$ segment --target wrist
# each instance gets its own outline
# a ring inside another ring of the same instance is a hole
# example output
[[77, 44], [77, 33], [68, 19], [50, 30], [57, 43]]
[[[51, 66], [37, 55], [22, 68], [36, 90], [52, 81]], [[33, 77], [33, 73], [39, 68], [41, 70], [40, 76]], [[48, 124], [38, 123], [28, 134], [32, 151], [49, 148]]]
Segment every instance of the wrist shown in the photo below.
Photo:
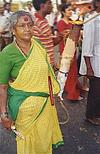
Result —
[[1, 112], [0, 114], [1, 120], [4, 119], [8, 119], [8, 112]]

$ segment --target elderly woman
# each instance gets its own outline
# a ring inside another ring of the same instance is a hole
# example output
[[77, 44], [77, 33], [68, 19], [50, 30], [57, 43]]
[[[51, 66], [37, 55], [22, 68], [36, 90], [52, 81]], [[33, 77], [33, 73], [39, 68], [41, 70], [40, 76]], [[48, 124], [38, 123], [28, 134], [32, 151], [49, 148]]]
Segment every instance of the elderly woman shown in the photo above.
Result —
[[[0, 52], [0, 95], [1, 113], [1, 117], [2, 123], [5, 128], [10, 129], [12, 125], [15, 125], [16, 130], [20, 133], [22, 137], [16, 136], [17, 144], [17, 153], [20, 154], [52, 154], [52, 145], [55, 147], [63, 143], [62, 135], [59, 126], [55, 106], [53, 103], [53, 94], [57, 94], [59, 91], [59, 85], [56, 79], [52, 69], [49, 63], [47, 55], [45, 49], [38, 40], [32, 37], [32, 32], [33, 20], [31, 16], [28, 12], [22, 11], [18, 11], [12, 15], [10, 20], [11, 26], [12, 31], [15, 37], [14, 41], [10, 45], [6, 46], [1, 54]], [[7, 105], [9, 111], [10, 117], [8, 114], [7, 109]]]

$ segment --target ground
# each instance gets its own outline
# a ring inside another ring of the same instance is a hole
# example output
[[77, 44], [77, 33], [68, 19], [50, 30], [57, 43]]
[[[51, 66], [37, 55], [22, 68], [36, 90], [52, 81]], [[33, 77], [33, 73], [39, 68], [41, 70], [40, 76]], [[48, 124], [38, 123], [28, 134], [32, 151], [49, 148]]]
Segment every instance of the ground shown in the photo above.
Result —
[[[100, 154], [100, 127], [98, 126], [94, 126], [85, 121], [86, 100], [86, 95], [83, 100], [79, 102], [71, 102], [67, 100], [64, 101], [64, 105], [65, 105], [68, 111], [69, 116], [69, 120], [67, 124], [63, 125], [61, 125], [61, 128], [63, 133], [65, 144], [65, 145], [59, 148], [59, 150], [54, 151], [54, 154]], [[57, 108], [58, 110], [59, 119], [64, 119], [64, 116], [66, 117], [66, 115], [61, 114], [65, 111], [62, 109], [62, 112], [60, 108], [61, 108], [59, 104]]]
[[[64, 146], [59, 147], [58, 149], [53, 151], [53, 154], [100, 154], [100, 127], [98, 126], [94, 126], [86, 122], [85, 119], [86, 100], [87, 94], [84, 95], [84, 100], [77, 102], [71, 102], [67, 100], [64, 100], [64, 104], [67, 110], [67, 116], [65, 111], [62, 107], [57, 98], [56, 99], [56, 104], [58, 113], [59, 121], [62, 122], [66, 121], [66, 120], [69, 116], [69, 120], [66, 124], [62, 125], [61, 126], [60, 124], [64, 139]], [[12, 133], [4, 129], [0, 123], [0, 154], [16, 154], [16, 144], [15, 139]]]

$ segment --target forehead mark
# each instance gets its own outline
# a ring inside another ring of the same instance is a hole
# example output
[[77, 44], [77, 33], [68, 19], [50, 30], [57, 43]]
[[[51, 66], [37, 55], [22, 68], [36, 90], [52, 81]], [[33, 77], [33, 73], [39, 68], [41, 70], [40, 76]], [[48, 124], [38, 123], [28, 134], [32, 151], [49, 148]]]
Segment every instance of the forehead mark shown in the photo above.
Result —
[[24, 21], [28, 21], [30, 19], [26, 16], [23, 17]]

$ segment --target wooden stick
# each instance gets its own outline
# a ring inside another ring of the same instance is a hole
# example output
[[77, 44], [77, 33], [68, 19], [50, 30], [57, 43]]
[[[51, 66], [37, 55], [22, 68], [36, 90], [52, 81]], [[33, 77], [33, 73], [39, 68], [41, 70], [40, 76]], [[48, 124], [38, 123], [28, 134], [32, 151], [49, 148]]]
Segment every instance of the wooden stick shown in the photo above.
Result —
[[49, 90], [50, 97], [51, 105], [54, 105], [54, 101], [53, 90], [52, 85], [51, 78], [52, 77], [48, 76], [48, 80]]

